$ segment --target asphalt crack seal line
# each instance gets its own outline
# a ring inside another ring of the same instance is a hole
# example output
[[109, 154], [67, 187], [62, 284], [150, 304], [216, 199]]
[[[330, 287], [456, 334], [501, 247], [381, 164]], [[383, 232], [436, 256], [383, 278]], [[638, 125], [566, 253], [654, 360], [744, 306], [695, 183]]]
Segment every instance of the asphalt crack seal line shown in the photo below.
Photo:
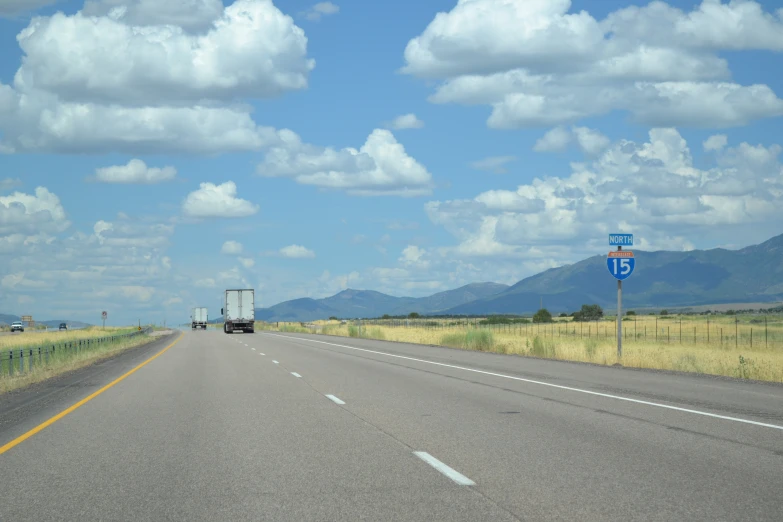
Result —
[[66, 409], [13, 440], [0, 447], [0, 455], [8, 451], [66, 416], [123, 380], [163, 354], [181, 340], [184, 334], [181, 333], [178, 338], [159, 352], [108, 384]]
[[572, 387], [509, 375], [466, 367], [437, 362], [406, 356], [355, 347], [311, 339], [266, 333], [268, 335], [293, 340], [317, 343], [380, 355], [423, 363], [503, 378], [559, 389], [617, 400], [703, 416], [774, 429], [783, 431], [783, 426], [734, 417], [722, 415], [670, 405], [642, 400]]

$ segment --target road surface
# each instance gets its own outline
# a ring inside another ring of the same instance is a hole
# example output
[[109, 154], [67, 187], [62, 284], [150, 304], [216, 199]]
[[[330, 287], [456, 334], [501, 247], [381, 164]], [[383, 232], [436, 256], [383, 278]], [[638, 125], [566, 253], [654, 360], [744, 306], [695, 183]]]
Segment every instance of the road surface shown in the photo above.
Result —
[[0, 508], [3, 520], [117, 520], [454, 521], [573, 520], [587, 521], [780, 520], [783, 506], [783, 386], [575, 364], [413, 345], [300, 334], [227, 334], [211, 331], [186, 331], [79, 373], [0, 400], [0, 446], [14, 440], [169, 346], [168, 350], [65, 416], [0, 454]]

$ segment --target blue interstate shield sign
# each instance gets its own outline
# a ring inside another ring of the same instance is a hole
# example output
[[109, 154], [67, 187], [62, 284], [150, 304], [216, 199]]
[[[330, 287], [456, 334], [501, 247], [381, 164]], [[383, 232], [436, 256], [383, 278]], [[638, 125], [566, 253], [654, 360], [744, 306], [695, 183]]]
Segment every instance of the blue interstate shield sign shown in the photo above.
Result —
[[633, 273], [635, 266], [635, 259], [632, 252], [628, 251], [618, 251], [614, 252], [610, 252], [607, 258], [607, 267], [612, 276], [621, 281], [626, 279]]

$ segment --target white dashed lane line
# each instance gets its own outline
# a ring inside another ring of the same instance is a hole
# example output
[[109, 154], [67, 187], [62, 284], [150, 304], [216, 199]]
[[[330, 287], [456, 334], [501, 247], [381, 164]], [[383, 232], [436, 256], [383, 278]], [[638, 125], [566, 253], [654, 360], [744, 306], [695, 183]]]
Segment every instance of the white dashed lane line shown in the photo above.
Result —
[[298, 378], [301, 378], [301, 375], [295, 372], [291, 372], [292, 375]]
[[325, 396], [330, 399], [332, 401], [339, 405], [345, 405], [346, 403], [334, 395], [328, 394]]
[[264, 356], [265, 356], [265, 353], [263, 353], [259, 352], [259, 355]]
[[275, 364], [279, 364], [280, 363], [276, 360], [273, 360], [274, 365]]
[[459, 485], [470, 486], [475, 485], [475, 482], [445, 464], [426, 452], [417, 451], [413, 453], [422, 460], [447, 477]]

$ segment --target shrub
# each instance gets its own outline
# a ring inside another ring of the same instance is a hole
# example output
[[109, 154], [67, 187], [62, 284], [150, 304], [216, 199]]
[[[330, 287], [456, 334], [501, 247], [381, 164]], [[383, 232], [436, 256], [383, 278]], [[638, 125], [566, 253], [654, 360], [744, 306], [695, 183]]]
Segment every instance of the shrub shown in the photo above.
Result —
[[410, 319], [416, 319], [420, 317], [420, 314], [415, 312], [413, 312], [408, 315], [409, 320]]
[[662, 316], [666, 316], [670, 314], [669, 313], [668, 310], [664, 309], [660, 311], [660, 315]]
[[627, 317], [628, 316], [635, 316], [637, 315], [635, 311], [631, 310], [630, 310], [626, 312]]
[[599, 320], [604, 317], [604, 312], [601, 306], [596, 304], [597, 305], [582, 305], [581, 310], [573, 314], [574, 321], [594, 321]]
[[533, 323], [549, 323], [553, 322], [552, 315], [547, 309], [543, 308], [538, 310], [533, 317]]
[[495, 347], [495, 341], [492, 332], [487, 330], [471, 329], [466, 332], [454, 333], [444, 335], [441, 339], [440, 344], [456, 348], [462, 348], [483, 351], [492, 351]]

